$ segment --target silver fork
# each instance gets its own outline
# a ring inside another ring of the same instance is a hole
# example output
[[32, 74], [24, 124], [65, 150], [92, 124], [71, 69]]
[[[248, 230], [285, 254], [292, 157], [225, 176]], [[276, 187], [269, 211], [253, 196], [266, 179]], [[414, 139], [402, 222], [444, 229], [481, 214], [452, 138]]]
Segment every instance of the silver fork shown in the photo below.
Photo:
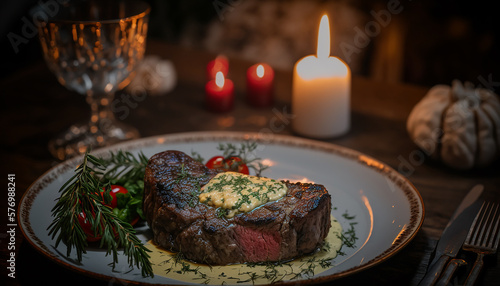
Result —
[[499, 228], [500, 220], [500, 211], [498, 203], [484, 202], [471, 227], [463, 246], [463, 250], [467, 251], [476, 252], [477, 257], [473, 267], [465, 283], [466, 286], [473, 285], [475, 282], [483, 266], [483, 259], [484, 255], [494, 254], [497, 250], [500, 238]]

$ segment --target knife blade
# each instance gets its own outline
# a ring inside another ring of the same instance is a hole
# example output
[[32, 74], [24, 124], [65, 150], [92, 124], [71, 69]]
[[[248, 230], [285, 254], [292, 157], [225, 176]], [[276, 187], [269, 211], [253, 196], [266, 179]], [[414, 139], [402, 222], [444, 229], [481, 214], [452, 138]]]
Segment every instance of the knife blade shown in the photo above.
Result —
[[455, 257], [463, 244], [467, 235], [469, 229], [481, 205], [481, 200], [479, 199], [484, 189], [483, 185], [480, 184], [473, 187], [465, 197], [455, 211], [443, 232], [434, 251], [434, 257], [432, 261], [429, 265], [427, 273], [418, 285], [426, 286], [435, 284], [444, 268], [450, 259]]

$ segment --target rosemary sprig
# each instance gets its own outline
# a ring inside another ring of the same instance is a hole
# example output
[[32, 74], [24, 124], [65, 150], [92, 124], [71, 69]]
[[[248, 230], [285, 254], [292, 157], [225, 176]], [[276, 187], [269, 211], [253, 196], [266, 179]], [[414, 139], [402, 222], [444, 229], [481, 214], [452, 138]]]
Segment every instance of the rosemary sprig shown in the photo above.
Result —
[[67, 256], [75, 249], [78, 261], [81, 261], [88, 245], [85, 234], [78, 220], [79, 213], [84, 213], [92, 226], [92, 230], [95, 236], [102, 236], [100, 243], [100, 248], [106, 248], [106, 255], [113, 255], [113, 268], [118, 261], [118, 249], [123, 247], [123, 252], [128, 258], [128, 262], [131, 267], [135, 265], [140, 268], [143, 276], [154, 276], [147, 252], [150, 252], [135, 235], [135, 231], [130, 224], [119, 219], [108, 206], [103, 204], [100, 192], [103, 188], [109, 189], [109, 183], [103, 183], [98, 176], [103, 174], [106, 164], [103, 160], [91, 155], [87, 151], [84, 156], [82, 164], [77, 167], [74, 176], [63, 185], [59, 191], [61, 195], [52, 210], [53, 222], [47, 227], [53, 240], [57, 235], [56, 248], [61, 241], [67, 246]]
[[[89, 210], [91, 202], [99, 200], [96, 196], [95, 191], [88, 193], [83, 189], [87, 187], [94, 190], [99, 189], [100, 183], [93, 174], [101, 174], [103, 169], [99, 163], [98, 159], [92, 156], [85, 154], [83, 163], [75, 169], [75, 175], [63, 185], [59, 191], [61, 196], [52, 210], [52, 214], [55, 218], [53, 222], [49, 225], [49, 234], [54, 238], [57, 233], [61, 232], [56, 241], [56, 248], [62, 240], [67, 246], [67, 255], [69, 256], [72, 248], [76, 248], [78, 261], [82, 261], [82, 254], [86, 253], [85, 249], [87, 246], [86, 236], [82, 228], [78, 222], [78, 216], [85, 208], [90, 214], [94, 210]], [[99, 168], [99, 171], [94, 170], [88, 165], [89, 161]], [[91, 224], [94, 225], [95, 217], [89, 214], [88, 218]]]
[[104, 167], [112, 166], [104, 174], [102, 179], [105, 181], [110, 181], [114, 183], [123, 185], [128, 182], [140, 180], [142, 181], [144, 177], [145, 169], [148, 162], [148, 158], [141, 152], [137, 155], [137, 159], [131, 152], [119, 150], [116, 153], [110, 152], [110, 158], [102, 158], [102, 163]]

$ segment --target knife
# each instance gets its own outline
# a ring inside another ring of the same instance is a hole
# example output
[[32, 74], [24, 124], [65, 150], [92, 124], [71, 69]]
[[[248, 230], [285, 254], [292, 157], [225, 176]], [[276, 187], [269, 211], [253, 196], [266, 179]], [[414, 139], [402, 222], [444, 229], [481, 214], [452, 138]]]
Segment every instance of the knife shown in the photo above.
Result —
[[467, 235], [469, 229], [481, 205], [481, 201], [479, 199], [484, 189], [483, 185], [475, 185], [469, 192], [455, 211], [443, 232], [434, 252], [434, 257], [429, 266], [427, 273], [418, 285], [423, 286], [433, 285], [436, 282], [444, 268], [450, 259], [455, 257], [463, 244]]

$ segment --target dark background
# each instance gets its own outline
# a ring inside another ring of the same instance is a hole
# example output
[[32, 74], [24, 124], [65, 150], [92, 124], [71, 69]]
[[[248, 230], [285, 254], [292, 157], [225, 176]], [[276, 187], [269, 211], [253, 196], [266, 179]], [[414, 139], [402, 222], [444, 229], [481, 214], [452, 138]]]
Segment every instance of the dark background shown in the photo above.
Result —
[[[494, 1], [455, 1], [405, 0], [398, 3], [404, 8], [401, 13], [392, 16], [391, 22], [376, 36], [372, 37], [368, 46], [364, 47], [351, 67], [354, 74], [387, 81], [402, 82], [428, 86], [441, 83], [450, 84], [453, 79], [465, 80], [498, 90], [500, 84], [499, 35], [500, 25], [495, 18], [497, 13], [493, 6]], [[333, 24], [346, 39], [355, 37], [352, 24], [362, 29], [374, 19], [370, 11], [379, 11], [386, 8], [388, 1], [334, 0], [296, 1], [218, 0], [187, 0], [181, 1], [163, 0], [148, 0], [152, 7], [148, 37], [196, 49], [204, 49], [217, 53], [221, 52], [232, 56], [272, 62], [276, 60], [278, 68], [290, 69], [295, 61], [315, 50], [315, 34], [318, 20], [316, 10], [326, 10], [344, 14], [338, 7], [345, 8], [356, 16], [339, 17]], [[22, 36], [27, 21], [34, 23], [30, 11], [48, 1], [30, 0], [3, 1], [0, 5], [0, 49], [1, 61], [0, 77], [4, 77], [42, 58], [37, 36], [25, 37], [26, 43], [19, 44], [17, 53], [11, 43], [13, 34]], [[284, 35], [278, 30], [293, 22], [293, 14], [310, 13], [311, 27], [303, 31], [293, 31], [292, 35]], [[301, 5], [313, 8], [305, 11], [292, 11]], [[266, 11], [271, 14], [271, 22], [261, 18]], [[251, 45], [256, 48], [249, 54], [244, 48]], [[332, 54], [341, 56], [337, 47], [332, 47]], [[214, 26], [216, 32], [224, 31], [223, 37], [214, 36]], [[272, 56], [269, 51], [284, 49]], [[257, 21], [264, 22], [261, 26], [251, 25]], [[287, 57], [280, 59], [276, 57], [287, 52]], [[278, 45], [273, 46], [268, 42], [278, 40]]]

